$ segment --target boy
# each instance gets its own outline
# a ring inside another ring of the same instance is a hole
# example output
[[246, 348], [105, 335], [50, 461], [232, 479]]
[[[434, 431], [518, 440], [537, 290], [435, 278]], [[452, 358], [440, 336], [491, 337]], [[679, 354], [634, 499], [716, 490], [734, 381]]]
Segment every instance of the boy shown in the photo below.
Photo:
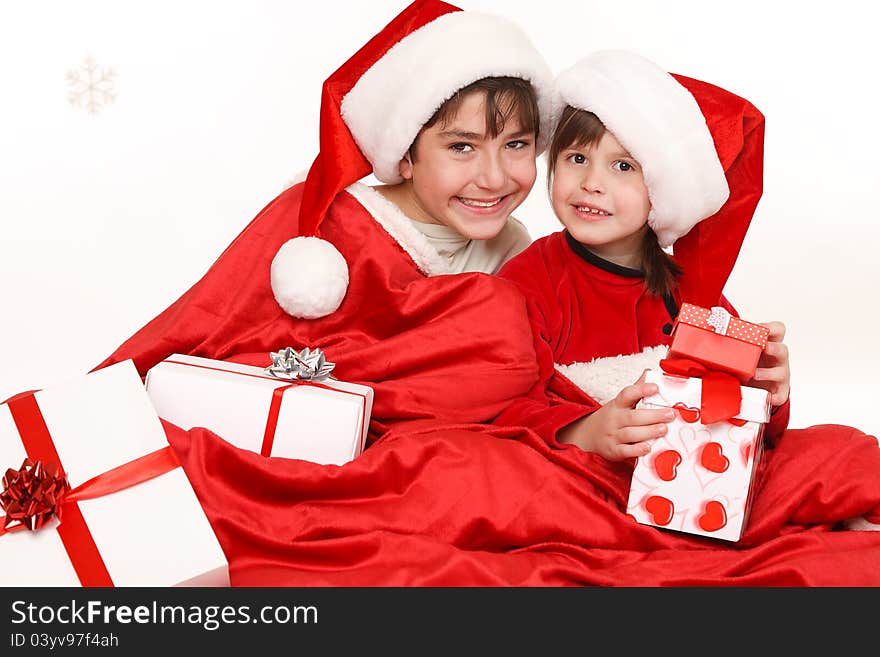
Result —
[[[508, 217], [529, 192], [536, 176], [535, 155], [542, 150], [549, 131], [538, 124], [548, 120], [552, 75], [539, 54], [518, 27], [499, 17], [466, 12], [431, 0], [413, 3], [325, 82], [321, 110], [321, 149], [304, 183], [295, 185], [274, 199], [226, 250], [206, 275], [176, 302], [126, 342], [98, 367], [132, 357], [141, 374], [174, 352], [267, 366], [270, 352], [289, 346], [323, 348], [340, 377], [376, 387], [373, 428], [381, 433], [391, 421], [439, 418], [455, 421], [486, 421], [536, 379], [530, 332], [522, 301], [510, 284], [482, 275], [430, 277], [458, 271], [494, 271], [529, 241], [524, 229]], [[372, 172], [387, 185], [374, 189], [356, 182]], [[465, 376], [473, 385], [459, 385]]]
[[[308, 174], [300, 214], [300, 237], [317, 236], [327, 209], [338, 192], [371, 172], [387, 186], [378, 188], [381, 200], [361, 185], [347, 188], [401, 246], [425, 275], [473, 270], [491, 273], [529, 241], [524, 229], [507, 219], [529, 192], [536, 176], [535, 157], [542, 150], [549, 131], [552, 76], [541, 56], [518, 28], [500, 17], [456, 11], [444, 3], [417, 1], [325, 82], [321, 114], [321, 152]], [[278, 301], [291, 315], [313, 319], [336, 311], [346, 293], [346, 270], [333, 250], [309, 240], [296, 239], [284, 245], [272, 266], [272, 287]], [[460, 240], [500, 240], [497, 244], [484, 245], [482, 254], [460, 254], [461, 242], [438, 253], [437, 244]], [[320, 273], [320, 283], [302, 275], [304, 260]], [[414, 31], [409, 13], [430, 21]], [[449, 230], [434, 236], [424, 225], [445, 226]], [[372, 61], [378, 40], [384, 50], [379, 58]], [[341, 236], [327, 241], [340, 248]], [[344, 121], [346, 130], [333, 130]]]

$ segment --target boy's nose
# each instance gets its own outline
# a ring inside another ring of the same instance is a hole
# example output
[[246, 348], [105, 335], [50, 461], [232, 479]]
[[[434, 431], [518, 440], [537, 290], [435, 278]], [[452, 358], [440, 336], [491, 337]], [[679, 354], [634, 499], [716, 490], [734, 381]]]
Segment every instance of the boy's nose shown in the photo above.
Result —
[[495, 154], [487, 153], [480, 163], [480, 170], [476, 182], [481, 188], [488, 189], [497, 190], [503, 187], [508, 176], [505, 164], [502, 158]]

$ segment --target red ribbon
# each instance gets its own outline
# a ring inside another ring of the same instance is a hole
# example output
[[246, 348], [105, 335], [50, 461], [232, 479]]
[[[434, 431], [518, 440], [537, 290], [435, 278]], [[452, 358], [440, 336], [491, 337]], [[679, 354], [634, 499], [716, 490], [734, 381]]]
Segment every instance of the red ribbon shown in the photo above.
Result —
[[260, 453], [263, 456], [270, 457], [274, 441], [275, 433], [283, 396], [286, 391], [292, 388], [304, 385], [326, 389], [339, 393], [347, 394], [359, 397], [362, 402], [362, 427], [365, 420], [365, 406], [364, 397], [355, 393], [338, 389], [327, 385], [307, 380], [298, 380], [288, 385], [279, 387], [273, 390], [273, 394], [271, 402]]
[[702, 379], [701, 406], [701, 422], [707, 425], [733, 418], [740, 412], [742, 400], [742, 394], [739, 380], [730, 374], [710, 369], [698, 361], [676, 357], [660, 360], [660, 368], [668, 374], [689, 377], [696, 377]]
[[[297, 379], [288, 384], [274, 389], [271, 401], [260, 452], [261, 455], [266, 457], [271, 456], [283, 395], [289, 389], [303, 385], [312, 387], [316, 387], [361, 398], [362, 408], [362, 428], [366, 421], [366, 405], [365, 396], [309, 380]], [[253, 374], [181, 361], [166, 359], [166, 363], [211, 370], [228, 374], [233, 374], [268, 380], [279, 381], [277, 377]]]
[[274, 437], [281, 406], [281, 402], [285, 391], [298, 385], [296, 382], [286, 386], [282, 386], [273, 390], [273, 394], [271, 402], [260, 453], [261, 455], [266, 457], [270, 456], [274, 442]]
[[[72, 489], [63, 486], [54, 502], [54, 508], [59, 519], [64, 519], [56, 528], [82, 586], [113, 586], [113, 582], [81, 512], [77, 502], [115, 493], [159, 476], [179, 467], [179, 463], [170, 445], [100, 474]], [[33, 393], [11, 399], [7, 403], [29, 459], [35, 463], [47, 464], [46, 469], [51, 470], [55, 467], [63, 478], [64, 470], [49, 431]], [[0, 530], [0, 535], [24, 528], [24, 524], [6, 528], [6, 518], [0, 518], [4, 525]]]

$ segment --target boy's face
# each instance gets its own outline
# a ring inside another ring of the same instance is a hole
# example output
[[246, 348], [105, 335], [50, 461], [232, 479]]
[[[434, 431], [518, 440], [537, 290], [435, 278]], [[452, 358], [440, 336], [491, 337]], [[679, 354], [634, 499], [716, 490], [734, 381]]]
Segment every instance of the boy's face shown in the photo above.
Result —
[[555, 214], [575, 239], [599, 255], [613, 261], [640, 252], [643, 236], [646, 230], [648, 214], [651, 206], [641, 167], [619, 143], [612, 133], [606, 130], [598, 142], [587, 147], [573, 146], [562, 151], [556, 161], [551, 191], [551, 200]]
[[484, 108], [485, 96], [484, 92], [473, 92], [463, 99], [455, 116], [421, 131], [416, 141], [413, 162], [408, 157], [401, 160], [400, 169], [407, 192], [401, 200], [401, 209], [411, 218], [427, 223], [444, 224], [470, 239], [488, 239], [498, 235], [512, 212], [526, 198], [536, 179], [535, 133], [522, 131], [518, 118], [511, 116], [502, 133], [493, 138], [487, 134]]

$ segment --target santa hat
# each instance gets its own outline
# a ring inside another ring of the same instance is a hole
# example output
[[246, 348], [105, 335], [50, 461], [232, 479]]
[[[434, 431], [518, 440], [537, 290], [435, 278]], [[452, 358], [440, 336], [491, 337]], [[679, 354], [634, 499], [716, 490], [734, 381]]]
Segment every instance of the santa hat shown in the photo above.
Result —
[[592, 112], [641, 165], [651, 204], [648, 221], [662, 248], [673, 246], [673, 254], [684, 272], [680, 284], [682, 299], [703, 306], [716, 305], [738, 255], [749, 224], [762, 193], [764, 117], [749, 101], [708, 83], [667, 72], [649, 60], [629, 51], [607, 50], [594, 53], [558, 75], [555, 88], [562, 104]]
[[471, 12], [434, 0], [416, 0], [324, 82], [320, 119], [320, 152], [306, 177], [299, 217], [299, 236], [286, 242], [277, 253], [271, 265], [271, 286], [277, 302], [293, 317], [316, 318], [332, 314], [342, 302], [348, 287], [348, 266], [335, 246], [320, 238], [320, 226], [333, 199], [343, 189], [373, 172], [380, 181], [393, 184], [401, 181], [397, 167], [421, 129], [446, 100], [462, 88], [484, 77], [516, 77], [530, 81], [536, 93], [541, 122], [537, 147], [540, 154], [546, 146], [551, 126], [552, 73], [524, 32], [509, 20], [496, 16]]

